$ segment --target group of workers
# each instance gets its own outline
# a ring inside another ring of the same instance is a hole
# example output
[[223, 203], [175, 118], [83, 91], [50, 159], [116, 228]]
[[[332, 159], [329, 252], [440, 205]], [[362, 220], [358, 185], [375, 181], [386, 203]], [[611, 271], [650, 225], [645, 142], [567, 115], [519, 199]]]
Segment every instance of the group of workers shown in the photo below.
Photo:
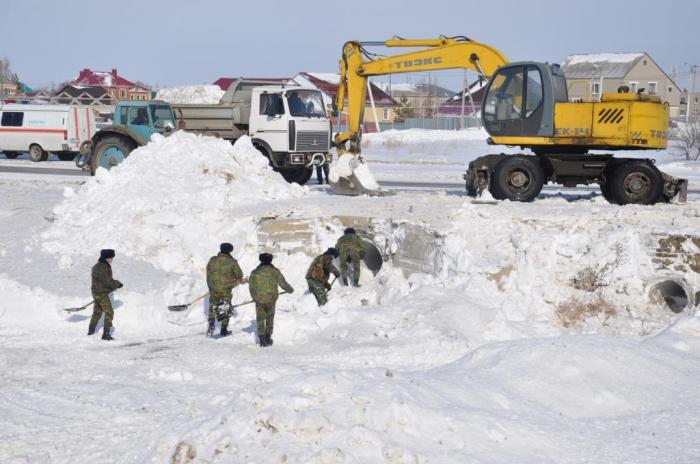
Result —
[[[218, 254], [209, 259], [206, 269], [206, 276], [209, 293], [209, 303], [207, 335], [213, 337], [217, 321], [221, 323], [219, 336], [225, 337], [232, 333], [228, 329], [229, 318], [234, 314], [234, 307], [231, 303], [233, 289], [242, 284], [248, 283], [251, 297], [255, 304], [258, 340], [261, 347], [272, 346], [275, 310], [280, 288], [286, 293], [293, 293], [294, 289], [286, 280], [279, 269], [272, 264], [273, 255], [269, 253], [260, 253], [259, 264], [246, 279], [236, 259], [231, 256], [234, 248], [231, 243], [222, 243]], [[334, 247], [329, 248], [322, 254], [313, 259], [305, 276], [309, 290], [314, 296], [319, 306], [327, 304], [328, 294], [336, 278], [340, 278], [341, 285], [359, 287], [361, 263], [365, 253], [365, 245], [353, 228], [347, 228]], [[93, 335], [100, 319], [104, 313], [103, 340], [112, 340], [111, 333], [114, 311], [108, 294], [124, 285], [113, 278], [111, 264], [116, 252], [111, 249], [105, 249], [100, 252], [99, 262], [92, 267], [92, 284], [91, 289], [94, 301], [94, 308], [87, 335]], [[333, 264], [334, 259], [339, 259], [340, 271]], [[336, 277], [329, 283], [330, 273]]]

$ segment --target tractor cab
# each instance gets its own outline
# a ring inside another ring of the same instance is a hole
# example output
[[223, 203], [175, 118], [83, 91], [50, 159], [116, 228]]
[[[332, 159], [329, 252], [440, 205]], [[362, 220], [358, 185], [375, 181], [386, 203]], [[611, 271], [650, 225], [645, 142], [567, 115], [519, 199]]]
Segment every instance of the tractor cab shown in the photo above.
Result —
[[122, 101], [116, 105], [113, 124], [116, 126], [122, 126], [129, 129], [147, 141], [153, 133], [158, 133], [169, 132], [175, 129], [175, 117], [170, 104], [160, 101]]

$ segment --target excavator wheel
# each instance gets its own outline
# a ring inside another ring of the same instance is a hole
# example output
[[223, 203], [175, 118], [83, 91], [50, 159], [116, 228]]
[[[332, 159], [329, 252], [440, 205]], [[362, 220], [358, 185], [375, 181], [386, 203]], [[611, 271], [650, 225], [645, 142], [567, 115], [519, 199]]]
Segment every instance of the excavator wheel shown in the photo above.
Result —
[[500, 200], [507, 200], [525, 202], [533, 201], [539, 194], [544, 184], [544, 173], [537, 159], [533, 156], [507, 156], [496, 165], [494, 174], [490, 184], [490, 191], [493, 197]]
[[300, 167], [298, 168], [293, 168], [281, 170], [279, 172], [287, 182], [292, 183], [296, 183], [300, 185], [304, 185], [311, 177], [313, 173], [313, 168]]
[[648, 162], [643, 160], [631, 160], [620, 165], [615, 169], [609, 189], [611, 196], [618, 205], [635, 204], [651, 205], [661, 200], [663, 193], [663, 178], [660, 172], [655, 166]]

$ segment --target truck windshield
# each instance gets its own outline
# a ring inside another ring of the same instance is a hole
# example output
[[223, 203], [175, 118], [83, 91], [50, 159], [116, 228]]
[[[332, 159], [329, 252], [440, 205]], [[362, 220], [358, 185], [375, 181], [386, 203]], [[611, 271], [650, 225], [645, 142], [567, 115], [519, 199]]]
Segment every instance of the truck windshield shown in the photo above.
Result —
[[294, 90], [286, 92], [286, 95], [291, 116], [308, 117], [325, 117], [325, 112], [322, 97], [320, 92], [311, 90]]
[[149, 105], [154, 126], [155, 127], [165, 127], [168, 122], [170, 123], [171, 127], [175, 128], [175, 119], [171, 107], [168, 105]]

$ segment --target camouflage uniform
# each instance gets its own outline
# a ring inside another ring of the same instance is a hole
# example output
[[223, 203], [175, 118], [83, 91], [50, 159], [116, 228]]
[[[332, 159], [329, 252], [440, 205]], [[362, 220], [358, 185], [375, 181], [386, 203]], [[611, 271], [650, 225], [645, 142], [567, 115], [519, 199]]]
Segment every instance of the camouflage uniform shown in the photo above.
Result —
[[353, 233], [343, 235], [337, 242], [335, 247], [338, 251], [340, 255], [340, 269], [341, 281], [343, 285], [347, 285], [347, 278], [348, 266], [352, 264], [353, 284], [355, 286], [359, 285], [360, 271], [360, 261], [364, 258], [365, 252], [365, 245], [360, 237]]
[[[212, 325], [216, 323], [216, 310], [225, 304], [231, 304], [231, 294], [232, 290], [243, 281], [243, 273], [236, 259], [225, 253], [221, 252], [210, 259], [207, 265], [207, 284], [210, 292], [209, 303], [210, 303], [208, 316], [209, 324]], [[222, 331], [226, 330], [229, 320], [227, 318], [221, 321]]]
[[291, 294], [294, 290], [287, 282], [280, 271], [276, 267], [271, 264], [261, 264], [250, 274], [249, 283], [249, 287], [250, 293], [256, 305], [257, 332], [259, 337], [264, 336], [270, 337], [273, 333], [275, 308], [278, 295], [278, 286]]
[[313, 260], [307, 272], [306, 277], [310, 292], [314, 295], [319, 306], [324, 305], [327, 301], [327, 292], [330, 286], [328, 280], [331, 273], [338, 277], [339, 272], [332, 263], [333, 257], [326, 254], [322, 254]]
[[117, 280], [113, 279], [111, 265], [105, 260], [101, 259], [93, 267], [91, 273], [92, 280], [91, 289], [94, 301], [93, 313], [89, 325], [89, 332], [92, 333], [95, 329], [103, 313], [104, 313], [104, 330], [107, 334], [111, 328], [114, 314], [111, 302], [108, 294], [124, 285]]

